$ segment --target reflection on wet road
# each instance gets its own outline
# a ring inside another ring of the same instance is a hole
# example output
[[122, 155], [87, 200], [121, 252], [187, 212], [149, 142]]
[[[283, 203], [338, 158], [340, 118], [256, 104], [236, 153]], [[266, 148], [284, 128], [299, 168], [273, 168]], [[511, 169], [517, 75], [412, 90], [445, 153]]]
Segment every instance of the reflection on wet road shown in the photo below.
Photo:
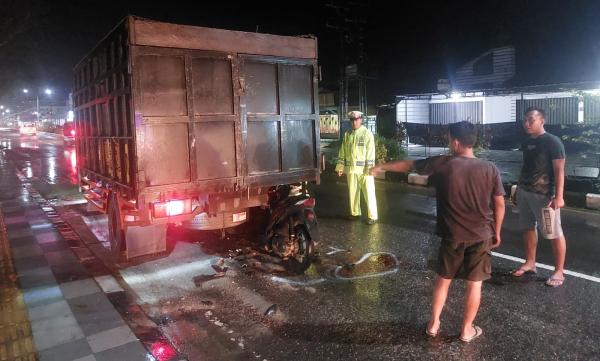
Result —
[[62, 137], [56, 134], [40, 133], [34, 136], [27, 136], [5, 131], [0, 131], [0, 147], [4, 150], [7, 157], [27, 179], [31, 180], [40, 193], [48, 199], [53, 199], [55, 203], [68, 202], [80, 197], [77, 190], [78, 181], [77, 170], [77, 154], [73, 144], [65, 144]]
[[[463, 282], [454, 284], [442, 321], [442, 337], [431, 340], [423, 335], [428, 316], [431, 288], [435, 275], [432, 271], [439, 239], [432, 234], [435, 222], [435, 202], [431, 190], [390, 183], [376, 183], [381, 221], [372, 226], [342, 218], [346, 213], [346, 184], [329, 174], [323, 174], [321, 186], [315, 187], [321, 238], [316, 259], [304, 275], [288, 275], [278, 259], [254, 250], [250, 239], [231, 237], [221, 240], [216, 234], [186, 231], [176, 227], [168, 228], [169, 253], [165, 256], [121, 265], [117, 272], [127, 291], [147, 316], [155, 322], [163, 336], [188, 360], [434, 360], [595, 359], [600, 352], [600, 315], [596, 301], [600, 296], [600, 284], [569, 276], [564, 287], [553, 289], [542, 286], [548, 271], [541, 270], [538, 276], [516, 279], [508, 274], [518, 264], [508, 259], [494, 258], [493, 278], [484, 284], [482, 309], [476, 323], [484, 329], [484, 335], [475, 344], [463, 345], [455, 339], [461, 321]], [[84, 241], [94, 253], [106, 247], [106, 216], [86, 212], [84, 205], [69, 205], [69, 200], [77, 200], [77, 154], [58, 137], [41, 134], [34, 138], [0, 132], [0, 144], [7, 156], [39, 192], [59, 206], [60, 212], [78, 218], [91, 238]], [[564, 212], [565, 231], [569, 240], [567, 268], [598, 276], [600, 244], [597, 239], [600, 217], [593, 213], [568, 210]], [[514, 215], [509, 209], [503, 245], [497, 252], [519, 257], [523, 253]], [[552, 264], [550, 245], [540, 241], [538, 254], [541, 262]], [[168, 343], [156, 342], [156, 354], [172, 354]]]

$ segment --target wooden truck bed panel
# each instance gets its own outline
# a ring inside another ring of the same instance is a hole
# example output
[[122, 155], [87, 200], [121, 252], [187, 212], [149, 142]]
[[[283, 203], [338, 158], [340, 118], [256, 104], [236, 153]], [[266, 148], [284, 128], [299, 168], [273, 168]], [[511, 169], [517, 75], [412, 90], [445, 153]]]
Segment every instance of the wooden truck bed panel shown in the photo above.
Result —
[[178, 48], [206, 50], [229, 53], [250, 54], [294, 58], [315, 59], [317, 55], [316, 42], [311, 38], [303, 38], [284, 36], [217, 29], [194, 26], [172, 24], [142, 19], [134, 18], [131, 33], [132, 44], [137, 45], [170, 48]]

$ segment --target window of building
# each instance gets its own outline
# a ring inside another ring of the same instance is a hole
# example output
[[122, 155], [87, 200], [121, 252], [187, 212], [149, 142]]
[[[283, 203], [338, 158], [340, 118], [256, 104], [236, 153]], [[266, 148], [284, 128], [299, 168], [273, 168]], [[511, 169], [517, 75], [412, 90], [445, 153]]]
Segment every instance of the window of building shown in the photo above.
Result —
[[488, 75], [493, 74], [493, 53], [490, 53], [486, 55], [477, 60], [473, 65], [473, 75], [476, 76]]

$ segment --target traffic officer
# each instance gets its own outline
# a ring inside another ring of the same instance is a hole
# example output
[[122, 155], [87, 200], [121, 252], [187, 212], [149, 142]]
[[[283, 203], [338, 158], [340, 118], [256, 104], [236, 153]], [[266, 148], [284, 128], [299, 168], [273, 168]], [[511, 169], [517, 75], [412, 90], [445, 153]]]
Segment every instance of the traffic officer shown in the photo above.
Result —
[[349, 193], [351, 218], [355, 219], [361, 216], [360, 194], [362, 193], [367, 203], [368, 215], [367, 224], [372, 225], [378, 220], [374, 180], [373, 176], [369, 175], [369, 169], [375, 165], [375, 143], [373, 134], [366, 127], [362, 126], [363, 117], [363, 113], [358, 111], [352, 111], [347, 114], [351, 123], [351, 129], [345, 132], [342, 143], [339, 150], [338, 160], [335, 170], [338, 176], [342, 176], [345, 173], [347, 177]]

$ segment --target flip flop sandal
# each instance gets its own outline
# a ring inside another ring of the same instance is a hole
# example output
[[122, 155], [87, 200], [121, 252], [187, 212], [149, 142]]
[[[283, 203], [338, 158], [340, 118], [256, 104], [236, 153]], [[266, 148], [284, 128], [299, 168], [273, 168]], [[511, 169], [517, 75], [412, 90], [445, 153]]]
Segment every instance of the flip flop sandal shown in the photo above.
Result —
[[437, 337], [437, 336], [439, 333], [439, 329], [435, 332], [433, 332], [427, 328], [426, 329], [425, 331], [428, 336], [433, 337], [431, 338]]
[[565, 279], [550, 277], [545, 283], [546, 286], [553, 287], [558, 287], [563, 285]]
[[482, 335], [483, 333], [482, 329], [479, 326], [473, 325], [472, 326], [475, 331], [475, 334], [472, 336], [468, 338], [459, 337], [462, 342], [469, 343]]
[[521, 267], [511, 273], [512, 276], [517, 277], [522, 277], [523, 275], [530, 274], [536, 274], [537, 272], [536, 267], [530, 268], [523, 268]]

